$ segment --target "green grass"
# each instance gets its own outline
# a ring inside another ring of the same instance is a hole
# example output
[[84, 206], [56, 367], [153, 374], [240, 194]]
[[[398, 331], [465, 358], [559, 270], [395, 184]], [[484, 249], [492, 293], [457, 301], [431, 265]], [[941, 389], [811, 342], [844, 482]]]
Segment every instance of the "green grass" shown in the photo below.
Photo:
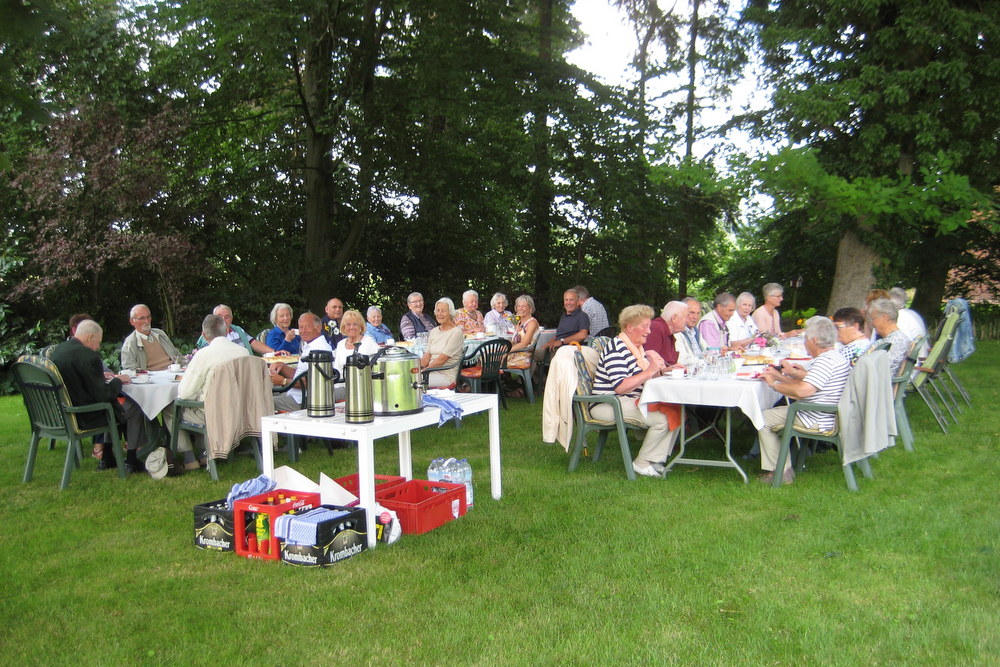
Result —
[[[319, 572], [196, 550], [192, 544], [192, 506], [224, 495], [231, 484], [256, 474], [250, 457], [220, 465], [220, 484], [199, 473], [156, 482], [144, 475], [121, 481], [112, 473], [96, 472], [89, 458], [65, 493], [57, 489], [65, 446], [40, 452], [33, 483], [20, 482], [29, 433], [20, 397], [0, 398], [0, 484], [7, 546], [0, 557], [6, 581], [0, 600], [0, 662], [7, 664], [289, 664], [400, 663], [519, 664], [996, 664], [1000, 655], [1000, 555], [997, 466], [998, 432], [996, 373], [1000, 343], [984, 343], [972, 359], [956, 368], [976, 402], [945, 437], [917, 396], [909, 400], [917, 451], [908, 454], [900, 444], [873, 462], [875, 480], [859, 479], [860, 493], [849, 493], [833, 454], [817, 456], [792, 486], [777, 490], [755, 483], [744, 485], [732, 470], [679, 468], [665, 480], [626, 481], [614, 439], [601, 462], [585, 461], [570, 475], [563, 449], [540, 441], [540, 406], [515, 400], [503, 415], [504, 498], [496, 503], [489, 494], [485, 415], [469, 417], [462, 429], [421, 430], [412, 436], [416, 471], [439, 455], [468, 455], [476, 473], [477, 503], [468, 516], [423, 536], [410, 536]], [[321, 470], [333, 476], [355, 472], [354, 450], [329, 454], [313, 445], [298, 467], [314, 479]], [[396, 473], [395, 441], [378, 442], [376, 472]], [[752, 434], [744, 427], [738, 434], [741, 450], [748, 448]]]

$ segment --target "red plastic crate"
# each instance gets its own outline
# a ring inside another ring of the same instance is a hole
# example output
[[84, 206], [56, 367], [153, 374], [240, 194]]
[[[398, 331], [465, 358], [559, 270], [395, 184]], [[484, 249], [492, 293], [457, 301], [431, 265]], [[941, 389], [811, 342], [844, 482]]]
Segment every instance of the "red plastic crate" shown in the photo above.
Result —
[[404, 534], [423, 534], [467, 513], [465, 485], [442, 482], [432, 482], [425, 480], [414, 480], [387, 488], [377, 488], [376, 499], [379, 504], [397, 513]]
[[[374, 475], [376, 487], [376, 494], [383, 489], [390, 488], [406, 482], [406, 478], [402, 476], [382, 475]], [[358, 497], [360, 493], [359, 478], [358, 473], [333, 479], [346, 490]]]
[[[294, 509], [318, 507], [320, 503], [320, 493], [295, 491], [283, 489], [276, 490], [234, 502], [235, 550], [238, 556], [268, 560], [279, 560], [279, 542], [274, 535], [273, 527], [277, 517]], [[245, 516], [247, 512], [267, 514], [269, 518], [270, 536], [265, 550], [250, 551]], [[287, 498], [295, 495], [296, 501], [289, 500], [279, 504], [276, 499], [283, 494]], [[275, 499], [275, 504], [267, 504], [268, 497]]]

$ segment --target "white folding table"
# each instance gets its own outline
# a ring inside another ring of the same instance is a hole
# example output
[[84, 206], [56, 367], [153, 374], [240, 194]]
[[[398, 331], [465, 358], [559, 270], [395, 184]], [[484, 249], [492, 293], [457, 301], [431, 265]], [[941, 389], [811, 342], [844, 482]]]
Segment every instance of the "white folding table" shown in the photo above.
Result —
[[[352, 440], [358, 443], [359, 505], [366, 509], [368, 548], [375, 548], [375, 516], [374, 443], [376, 439], [398, 435], [399, 473], [408, 480], [413, 479], [410, 431], [438, 424], [440, 409], [427, 406], [421, 413], [376, 418], [368, 424], [347, 424], [343, 413], [327, 418], [311, 418], [304, 410], [261, 418], [262, 443], [271, 442], [271, 435], [280, 433], [306, 436]], [[493, 394], [459, 394], [447, 397], [462, 408], [463, 416], [485, 411], [489, 412], [489, 442], [491, 491], [494, 499], [499, 500], [502, 494], [499, 412], [498, 397]], [[274, 456], [272, 447], [263, 447], [263, 473], [271, 477], [274, 471]], [[454, 426], [447, 424], [440, 428], [454, 430]]]

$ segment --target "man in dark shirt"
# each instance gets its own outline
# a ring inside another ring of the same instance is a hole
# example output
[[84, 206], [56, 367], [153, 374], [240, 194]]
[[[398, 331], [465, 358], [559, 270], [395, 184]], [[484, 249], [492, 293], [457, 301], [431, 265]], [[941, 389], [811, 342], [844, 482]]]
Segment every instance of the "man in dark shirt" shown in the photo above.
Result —
[[573, 288], [564, 292], [564, 305], [565, 313], [561, 317], [554, 338], [545, 344], [541, 349], [552, 353], [563, 345], [575, 342], [583, 343], [589, 335], [590, 325], [589, 317], [580, 308], [579, 294]]
[[[51, 360], [60, 371], [72, 404], [76, 406], [98, 403], [108, 403], [114, 408], [118, 424], [124, 423], [125, 418], [117, 399], [123, 385], [131, 381], [128, 375], [116, 375], [104, 371], [101, 358], [97, 352], [103, 339], [103, 330], [94, 320], [83, 320], [76, 327], [73, 337], [58, 345], [52, 352]], [[77, 419], [81, 428], [94, 428], [106, 424], [106, 418], [103, 412], [78, 414]], [[114, 458], [109, 446], [105, 446], [100, 469], [114, 468]], [[130, 454], [133, 459], [136, 453], [133, 449]]]
[[660, 316], [655, 318], [651, 322], [650, 331], [645, 344], [645, 349], [657, 351], [669, 368], [677, 365], [679, 353], [676, 348], [674, 334], [685, 330], [688, 308], [685, 303], [678, 301], [671, 301], [665, 305]]
[[344, 312], [344, 303], [338, 298], [334, 297], [329, 300], [325, 308], [325, 314], [322, 320], [323, 335], [326, 337], [332, 347], [335, 348], [338, 342], [344, 337], [341, 333], [339, 327], [341, 318]]

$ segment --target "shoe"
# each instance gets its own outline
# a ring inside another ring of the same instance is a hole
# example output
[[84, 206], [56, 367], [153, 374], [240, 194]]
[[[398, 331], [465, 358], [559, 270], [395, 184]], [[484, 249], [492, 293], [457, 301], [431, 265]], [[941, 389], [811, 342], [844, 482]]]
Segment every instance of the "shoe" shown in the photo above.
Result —
[[[795, 477], [794, 470], [788, 469], [784, 471], [782, 478], [782, 485], [787, 485], [793, 483]], [[772, 484], [774, 473], [772, 472], [768, 472], [757, 478], [762, 484]]]
[[96, 459], [101, 460], [103, 457], [103, 445], [99, 446], [95, 445], [92, 450], [91, 456]]
[[759, 453], [747, 452], [749, 453], [744, 454], [741, 458], [746, 461], [751, 461], [758, 460], [760, 456]]
[[665, 474], [666, 468], [665, 463], [653, 463], [649, 465], [661, 476]]
[[180, 467], [172, 463], [168, 464], [168, 468], [167, 477], [178, 477], [183, 475], [184, 471], [183, 467]]
[[652, 477], [657, 478], [661, 478], [661, 474], [657, 472], [653, 466], [649, 465], [641, 467], [634, 462], [633, 462], [632, 466], [635, 473], [642, 476]]
[[141, 461], [136, 460], [135, 462], [127, 462], [124, 464], [126, 473], [133, 474], [141, 473], [145, 473], [146, 469], [144, 465]]
[[101, 458], [97, 464], [97, 470], [112, 470], [117, 468], [117, 462], [113, 458], [107, 459]]
[[184, 471], [194, 471], [198, 470], [203, 466], [197, 461], [190, 461], [192, 462], [187, 462], [183, 464]]

